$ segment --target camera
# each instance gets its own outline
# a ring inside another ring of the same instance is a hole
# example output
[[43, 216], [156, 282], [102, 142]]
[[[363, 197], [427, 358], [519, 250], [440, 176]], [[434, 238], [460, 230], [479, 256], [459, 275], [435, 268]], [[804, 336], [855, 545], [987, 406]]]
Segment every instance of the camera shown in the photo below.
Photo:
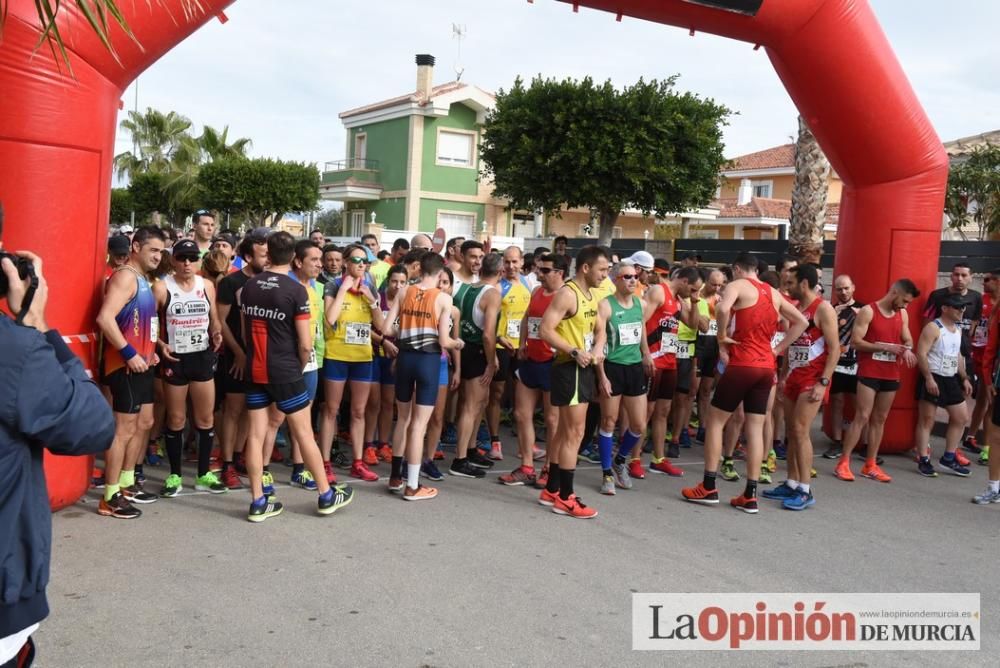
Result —
[[[0, 260], [7, 258], [12, 262], [17, 270], [20, 279], [25, 280], [34, 275], [34, 270], [32, 262], [27, 258], [11, 254], [0, 250]], [[0, 296], [6, 295], [9, 289], [7, 273], [0, 271]]]

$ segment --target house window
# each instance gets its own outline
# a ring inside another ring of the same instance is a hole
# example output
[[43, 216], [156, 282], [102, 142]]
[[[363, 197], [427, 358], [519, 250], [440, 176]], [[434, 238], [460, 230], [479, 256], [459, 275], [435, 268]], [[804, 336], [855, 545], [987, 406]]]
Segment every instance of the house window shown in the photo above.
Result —
[[473, 238], [476, 217], [472, 214], [446, 212], [438, 211], [437, 216], [437, 227], [444, 229], [447, 239], [455, 237], [464, 237], [468, 240]]
[[442, 165], [468, 167], [472, 167], [474, 159], [473, 152], [475, 141], [475, 134], [469, 133], [443, 130], [438, 133], [437, 142], [437, 163]]
[[765, 181], [752, 181], [753, 195], [754, 197], [765, 198], [771, 198], [773, 189], [773, 181], [769, 180]]
[[715, 229], [701, 229], [699, 230], [691, 230], [688, 235], [688, 238], [695, 239], [719, 239], [719, 230]]
[[367, 144], [367, 135], [363, 133], [360, 133], [355, 136], [355, 153], [354, 155], [355, 161], [354, 168], [364, 168], [367, 154], [366, 152]]
[[355, 210], [350, 212], [350, 236], [357, 237], [361, 236], [365, 221], [365, 210]]

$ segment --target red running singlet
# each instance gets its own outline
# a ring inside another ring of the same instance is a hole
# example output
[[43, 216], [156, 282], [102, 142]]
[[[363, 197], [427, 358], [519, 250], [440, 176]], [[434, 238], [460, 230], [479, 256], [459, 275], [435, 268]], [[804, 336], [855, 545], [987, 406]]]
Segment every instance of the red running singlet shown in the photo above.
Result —
[[647, 340], [651, 356], [657, 369], [677, 369], [676, 353], [678, 339], [679, 319], [681, 309], [680, 305], [665, 283], [660, 283], [664, 293], [664, 302], [650, 317], [645, 324]]
[[815, 322], [815, 315], [821, 303], [822, 299], [818, 297], [802, 312], [808, 323], [806, 329], [800, 337], [790, 346], [788, 354], [790, 372], [788, 381], [797, 381], [801, 379], [815, 379], [822, 375], [827, 359], [826, 341], [821, 330]]
[[556, 293], [545, 295], [544, 288], [539, 288], [532, 294], [525, 317], [527, 318], [527, 339], [525, 345], [527, 358], [532, 361], [541, 363], [551, 361], [555, 355], [554, 350], [539, 336], [540, 324], [544, 313], [548, 308]]
[[729, 347], [729, 367], [746, 367], [776, 369], [776, 359], [772, 350], [771, 342], [778, 327], [778, 316], [775, 310], [770, 286], [757, 280], [746, 278], [757, 289], [757, 302], [751, 306], [741, 309], [734, 309], [730, 325], [730, 337], [738, 343]]
[[[858, 351], [858, 376], [884, 380], [896, 381], [900, 380], [900, 371], [896, 355], [884, 352], [864, 352]], [[870, 343], [902, 344], [902, 318], [901, 313], [895, 311], [891, 317], [884, 316], [876, 303], [871, 303], [873, 315], [864, 340]]]

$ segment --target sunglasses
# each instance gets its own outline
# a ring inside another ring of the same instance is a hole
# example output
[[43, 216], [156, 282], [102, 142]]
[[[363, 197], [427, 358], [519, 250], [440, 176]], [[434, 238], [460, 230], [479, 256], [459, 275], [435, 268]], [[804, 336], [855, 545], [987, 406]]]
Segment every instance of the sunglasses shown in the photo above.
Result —
[[191, 263], [195, 263], [199, 261], [199, 259], [197, 256], [189, 255], [183, 255], [181, 256], [174, 256], [175, 260], [182, 263], [186, 262]]
[[539, 267], [535, 270], [544, 275], [546, 275], [556, 270], [557, 269], [545, 267]]
[[620, 275], [617, 277], [624, 281], [637, 280], [638, 277], [637, 274], [631, 274], [627, 275]]
[[367, 258], [360, 257], [356, 256], [352, 256], [354, 257], [347, 258], [347, 261], [351, 263], [356, 265], [365, 264], [369, 264]]

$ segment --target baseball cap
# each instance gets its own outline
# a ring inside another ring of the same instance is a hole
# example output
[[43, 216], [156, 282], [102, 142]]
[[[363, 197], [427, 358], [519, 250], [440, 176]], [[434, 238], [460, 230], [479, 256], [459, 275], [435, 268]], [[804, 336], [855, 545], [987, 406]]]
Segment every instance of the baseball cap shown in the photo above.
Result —
[[269, 227], [259, 227], [254, 229], [250, 232], [248, 236], [255, 241], [266, 240], [275, 230]]
[[942, 304], [942, 307], [948, 307], [960, 310], [964, 310], [967, 306], [966, 304], [959, 295], [951, 294], [946, 297]]
[[224, 242], [228, 244], [231, 248], [236, 248], [237, 242], [235, 236], [231, 234], [227, 233], [221, 233], [212, 238], [212, 242], [213, 244], [217, 242]]
[[127, 236], [121, 235], [116, 235], [109, 238], [108, 243], [108, 254], [112, 256], [119, 256], [128, 255], [130, 252], [130, 241]]
[[627, 258], [626, 260], [630, 261], [633, 265], [641, 267], [647, 270], [654, 268], [654, 258], [648, 251], [637, 251]]
[[128, 224], [120, 226], [119, 231], [120, 234], [130, 234], [134, 232], [134, 228]]
[[182, 239], [174, 244], [172, 248], [172, 253], [174, 257], [190, 257], [188, 256], [200, 257], [201, 253], [197, 243], [192, 240], [186, 239]]

